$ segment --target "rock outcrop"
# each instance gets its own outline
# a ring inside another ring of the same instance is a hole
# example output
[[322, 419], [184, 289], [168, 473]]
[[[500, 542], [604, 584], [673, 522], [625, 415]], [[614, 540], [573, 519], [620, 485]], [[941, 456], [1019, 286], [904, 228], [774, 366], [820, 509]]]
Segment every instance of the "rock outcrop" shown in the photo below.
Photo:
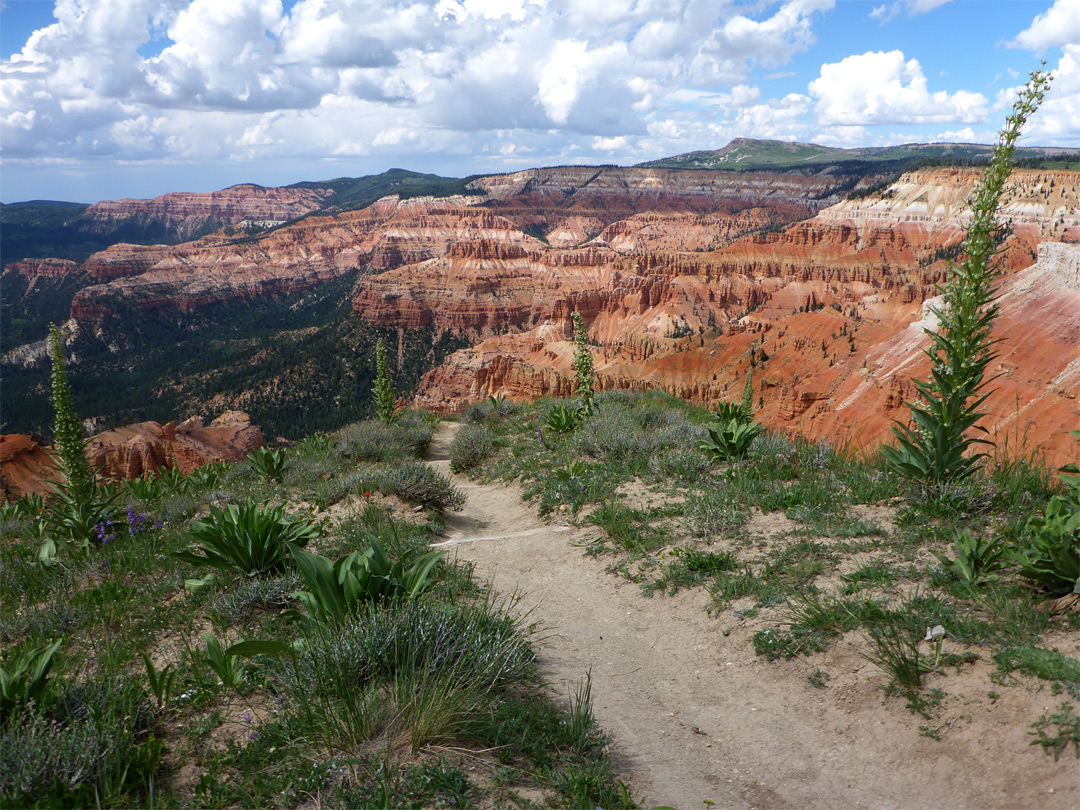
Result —
[[124, 307], [188, 311], [222, 301], [306, 290], [362, 266], [374, 271], [444, 255], [455, 244], [478, 240], [540, 244], [518, 230], [508, 221], [474, 205], [475, 197], [417, 198], [405, 201], [390, 196], [365, 209], [332, 217], [310, 217], [257, 239], [229, 239], [218, 234], [178, 246], [116, 245], [89, 258], [83, 266], [92, 278], [107, 281], [78, 291], [72, 304], [72, 315], [80, 320], [95, 319]]
[[223, 190], [205, 193], [174, 192], [148, 200], [124, 199], [99, 202], [88, 207], [78, 219], [78, 229], [88, 232], [110, 232], [129, 224], [145, 227], [149, 225], [177, 240], [189, 239], [225, 225], [242, 225], [249, 223], [264, 227], [292, 220], [319, 209], [333, 192], [325, 188], [290, 187], [268, 188], [252, 184], [240, 184]]
[[[408, 303], [399, 317], [415, 319], [420, 309], [433, 324], [460, 327], [496, 324], [513, 333], [493, 336], [459, 352], [423, 379], [417, 403], [447, 411], [493, 393], [525, 398], [571, 391], [569, 313], [578, 309], [590, 324], [599, 388], [659, 388], [706, 405], [739, 396], [745, 374], [753, 367], [758, 415], [766, 423], [858, 445], [873, 445], [886, 438], [892, 419], [908, 417], [901, 404], [915, 395], [909, 379], [925, 376], [919, 353], [926, 344], [921, 328], [909, 328], [948, 277], [948, 259], [956, 255], [963, 233], [963, 206], [980, 173], [970, 170], [938, 169], [911, 173], [883, 192], [829, 207], [814, 217], [779, 230], [748, 235], [707, 254], [649, 252], [628, 256], [597, 247], [586, 262], [579, 251], [548, 251], [507, 262], [470, 263], [446, 257], [432, 267], [404, 268], [364, 281], [356, 300], [370, 301], [380, 284], [398, 291]], [[1001, 210], [1010, 230], [1004, 243], [1002, 312], [995, 335], [1002, 338], [1002, 381], [989, 401], [985, 425], [1016, 449], [1026, 440], [1028, 451], [1042, 447], [1051, 463], [1061, 463], [1073, 450], [1064, 432], [1079, 424], [1073, 375], [1080, 364], [1080, 300], [1070, 274], [1080, 239], [1079, 179], [1075, 172], [1016, 171]], [[391, 315], [371, 309], [380, 323], [394, 323]], [[423, 272], [433, 272], [438, 282], [427, 285]], [[469, 290], [454, 303], [453, 288]]]
[[[197, 416], [178, 424], [172, 422], [162, 425], [152, 421], [129, 425], [97, 434], [88, 441], [86, 448], [87, 457], [101, 479], [116, 480], [150, 476], [162, 469], [177, 469], [186, 474], [203, 465], [219, 461], [239, 461], [262, 444], [262, 434], [245, 413], [230, 410], [205, 426]], [[47, 496], [53, 493], [47, 481], [57, 476], [53, 448], [40, 446], [29, 437], [13, 434], [0, 437], [0, 475], [5, 500], [33, 492]]]

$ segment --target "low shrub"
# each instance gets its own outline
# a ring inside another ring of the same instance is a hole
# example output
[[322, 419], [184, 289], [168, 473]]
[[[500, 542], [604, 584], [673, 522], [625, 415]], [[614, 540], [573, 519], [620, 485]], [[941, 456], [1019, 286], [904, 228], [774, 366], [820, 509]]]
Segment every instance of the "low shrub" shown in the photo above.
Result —
[[494, 448], [493, 437], [491, 432], [486, 426], [469, 424], [462, 427], [452, 441], [449, 449], [450, 457], [450, 469], [455, 472], [463, 472], [480, 466], [486, 459], [490, 458]]
[[410, 456], [420, 459], [425, 454], [433, 435], [433, 425], [415, 412], [407, 412], [399, 415], [394, 425], [376, 421], [368, 421], [351, 424], [330, 435], [336, 443], [337, 452], [351, 460], [383, 462]]
[[121, 680], [115, 681], [92, 681], [83, 685], [64, 685], [56, 699], [46, 705], [17, 712], [0, 732], [0, 804], [7, 807], [81, 807], [100, 806], [123, 807], [146, 806], [163, 747], [153, 734], [157, 714], [135, 682]]
[[418, 461], [405, 461], [397, 464], [387, 465], [376, 470], [371, 480], [373, 485], [384, 494], [393, 494], [408, 502], [427, 507], [441, 509], [459, 509], [464, 505], [465, 497], [453, 484], [447, 476], [438, 472], [428, 465]]

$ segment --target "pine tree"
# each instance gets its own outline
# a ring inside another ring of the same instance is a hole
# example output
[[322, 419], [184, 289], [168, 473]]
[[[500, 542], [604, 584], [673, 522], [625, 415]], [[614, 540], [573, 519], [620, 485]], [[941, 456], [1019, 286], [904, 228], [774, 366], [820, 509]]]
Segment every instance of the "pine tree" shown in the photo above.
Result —
[[84, 429], [81, 421], [75, 412], [67, 380], [61, 335], [55, 324], [50, 324], [48, 342], [52, 366], [51, 375], [52, 401], [54, 412], [54, 441], [61, 469], [67, 485], [75, 496], [83, 498], [92, 496], [96, 481], [84, 451]]
[[581, 411], [583, 415], [590, 415], [593, 410], [593, 360], [587, 337], [587, 333], [582, 316], [574, 311], [572, 318], [574, 325], [575, 351], [573, 364], [577, 377], [577, 392], [581, 399]]
[[381, 337], [376, 344], [376, 375], [373, 387], [374, 408], [377, 418], [387, 424], [395, 422], [395, 407], [397, 395], [394, 389], [388, 365], [386, 350]]

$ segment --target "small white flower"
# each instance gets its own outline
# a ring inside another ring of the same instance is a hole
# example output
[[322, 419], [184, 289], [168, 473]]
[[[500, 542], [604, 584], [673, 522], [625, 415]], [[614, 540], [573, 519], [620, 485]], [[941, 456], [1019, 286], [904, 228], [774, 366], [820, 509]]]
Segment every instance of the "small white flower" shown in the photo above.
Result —
[[932, 627], [927, 627], [924, 641], [932, 641], [944, 637], [946, 634], [945, 628], [941, 625], [936, 625]]

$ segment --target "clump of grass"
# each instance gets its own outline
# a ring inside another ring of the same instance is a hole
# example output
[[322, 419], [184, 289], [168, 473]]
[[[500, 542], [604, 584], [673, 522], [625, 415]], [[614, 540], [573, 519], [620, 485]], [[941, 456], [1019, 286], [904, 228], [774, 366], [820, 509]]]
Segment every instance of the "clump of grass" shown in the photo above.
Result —
[[126, 680], [98, 680], [81, 685], [64, 684], [55, 699], [40, 706], [29, 707], [13, 716], [0, 732], [0, 796], [5, 806], [71, 807], [76, 806], [146, 806], [149, 802], [154, 777], [162, 752], [162, 744], [151, 735], [156, 725], [156, 713], [137, 686]]
[[432, 440], [433, 430], [431, 423], [412, 413], [398, 415], [396, 423], [390, 424], [378, 421], [355, 422], [330, 435], [337, 445], [337, 452], [343, 456], [354, 461], [384, 462], [407, 457], [421, 458]]
[[617, 546], [626, 551], [637, 554], [647, 554], [664, 546], [665, 536], [650, 525], [644, 513], [631, 508], [615, 499], [604, 501], [589, 517], [589, 522], [603, 528], [607, 535]]
[[369, 480], [371, 486], [386, 494], [395, 495], [410, 503], [442, 510], [449, 509], [459, 509], [464, 505], [465, 497], [453, 484], [449, 478], [428, 465], [418, 461], [409, 460], [377, 468]]
[[1038, 678], [1063, 684], [1074, 697], [1080, 700], [1080, 662], [1055, 651], [1028, 645], [1005, 648], [993, 655], [1000, 671], [1005, 673], [1020, 671]]
[[673, 478], [685, 483], [694, 483], [700, 481], [711, 466], [708, 460], [699, 452], [682, 448], [671, 448], [660, 452], [649, 459], [649, 469], [654, 475], [664, 478]]
[[732, 495], [722, 489], [710, 489], [701, 494], [689, 497], [685, 506], [686, 521], [694, 536], [709, 540], [735, 535], [741, 531], [749, 518]]
[[465, 425], [458, 432], [451, 443], [449, 450], [450, 456], [450, 469], [455, 472], [464, 472], [477, 467], [492, 456], [494, 448], [493, 436], [491, 430], [482, 425]]
[[517, 623], [490, 604], [457, 607], [429, 603], [405, 602], [382, 608], [370, 606], [347, 618], [332, 630], [320, 625], [309, 626], [301, 652], [281, 674], [283, 690], [309, 730], [333, 750], [355, 751], [357, 744], [373, 736], [380, 727], [395, 726], [415, 747], [444, 737], [467, 726], [475, 713], [483, 711], [495, 690], [526, 681], [533, 673], [533, 653]]
[[296, 603], [292, 595], [302, 584], [298, 575], [293, 571], [280, 576], [268, 578], [246, 578], [216, 595], [210, 607], [210, 612], [215, 624], [222, 627], [244, 623], [260, 612], [284, 610]]
[[661, 576], [655, 581], [644, 585], [644, 592], [649, 595], [658, 590], [673, 594], [682, 588], [692, 587], [716, 576], [721, 572], [733, 570], [739, 568], [739, 561], [729, 552], [713, 552], [694, 547], [675, 547], [671, 553], [675, 559], [665, 567]]

